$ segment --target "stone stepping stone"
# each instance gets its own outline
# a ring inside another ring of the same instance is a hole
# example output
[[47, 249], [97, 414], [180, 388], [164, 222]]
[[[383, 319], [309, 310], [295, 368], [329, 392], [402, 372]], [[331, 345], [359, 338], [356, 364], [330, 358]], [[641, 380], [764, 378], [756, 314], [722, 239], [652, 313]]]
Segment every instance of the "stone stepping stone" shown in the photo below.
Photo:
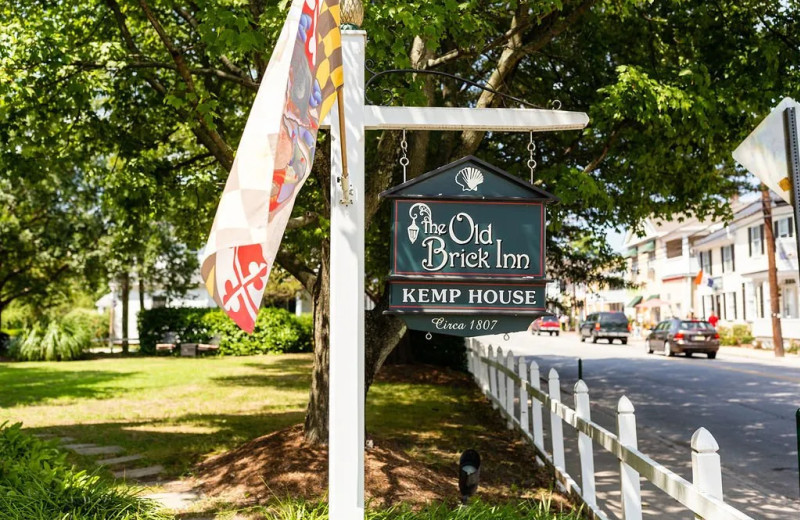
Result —
[[75, 452], [81, 455], [110, 455], [120, 453], [125, 450], [118, 446], [95, 446], [91, 447], [72, 448]]
[[144, 477], [148, 477], [156, 475], [162, 472], [164, 468], [160, 465], [141, 468], [127, 469], [115, 472], [113, 474], [115, 478], [134, 479], [139, 479]]
[[142, 459], [144, 457], [141, 455], [127, 455], [129, 456], [124, 456], [106, 459], [96, 461], [96, 465], [107, 466], [116, 465], [131, 462]]
[[62, 447], [75, 451], [73, 450], [76, 450], [96, 447], [98, 446], [96, 444], [86, 443], [77, 443], [75, 444], [67, 444]]
[[61, 437], [57, 440], [62, 443], [66, 443], [74, 441], [75, 439], [71, 437]]
[[154, 500], [160, 503], [163, 507], [174, 510], [181, 510], [190, 506], [201, 499], [201, 497], [198, 493], [192, 492], [164, 492], [145, 495], [144, 497]]

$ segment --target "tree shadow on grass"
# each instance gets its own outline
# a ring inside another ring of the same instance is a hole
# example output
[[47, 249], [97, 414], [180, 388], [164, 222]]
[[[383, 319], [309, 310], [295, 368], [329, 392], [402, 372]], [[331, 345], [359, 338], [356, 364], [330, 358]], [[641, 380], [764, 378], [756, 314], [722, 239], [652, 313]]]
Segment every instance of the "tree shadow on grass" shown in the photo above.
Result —
[[108, 387], [102, 385], [137, 374], [137, 372], [125, 372], [94, 370], [66, 370], [62, 368], [50, 368], [42, 366], [31, 366], [24, 363], [0, 364], [0, 407], [7, 408], [22, 405], [35, 405], [51, 399], [62, 398], [100, 399], [113, 397], [124, 390]]
[[[132, 467], [158, 464], [164, 466], [165, 470], [161, 477], [176, 478], [190, 473], [193, 466], [209, 455], [231, 449], [259, 437], [301, 422], [304, 416], [303, 411], [277, 411], [273, 412], [247, 415], [219, 414], [189, 414], [162, 420], [98, 423], [87, 425], [73, 425], [28, 429], [32, 433], [44, 433], [72, 437], [76, 443], [92, 443], [106, 446], [117, 445], [125, 450], [122, 455], [141, 454], [144, 458], [125, 466]], [[73, 459], [86, 469], [96, 469], [92, 459], [83, 457]]]

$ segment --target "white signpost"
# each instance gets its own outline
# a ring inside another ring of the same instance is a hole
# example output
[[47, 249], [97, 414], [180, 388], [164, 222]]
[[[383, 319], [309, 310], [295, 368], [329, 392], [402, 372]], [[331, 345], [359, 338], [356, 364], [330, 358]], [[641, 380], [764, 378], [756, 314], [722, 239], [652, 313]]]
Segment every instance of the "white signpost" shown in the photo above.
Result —
[[495, 109], [390, 107], [365, 105], [364, 84], [366, 32], [359, 30], [343, 30], [342, 37], [347, 154], [351, 189], [351, 206], [342, 205], [342, 193], [338, 178], [342, 172], [337, 110], [331, 109], [329, 125], [332, 136], [331, 221], [330, 298], [329, 449], [329, 507], [331, 520], [359, 520], [364, 518], [364, 368], [364, 241], [365, 131], [370, 130], [407, 130], [550, 131], [582, 129], [588, 124], [588, 116], [584, 113], [555, 110], [523, 109]]

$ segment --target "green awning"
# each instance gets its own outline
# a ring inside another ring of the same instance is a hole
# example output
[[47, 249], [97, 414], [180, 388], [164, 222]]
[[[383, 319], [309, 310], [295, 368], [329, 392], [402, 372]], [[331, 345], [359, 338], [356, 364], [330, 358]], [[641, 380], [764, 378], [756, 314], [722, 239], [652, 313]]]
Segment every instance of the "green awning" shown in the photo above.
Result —
[[650, 252], [655, 250], [655, 240], [648, 242], [642, 246], [639, 250], [641, 252]]
[[626, 306], [629, 307], [634, 307], [642, 301], [643, 297], [641, 296], [637, 296]]
[[635, 247], [631, 247], [622, 253], [623, 258], [629, 258], [637, 255], [637, 248]]
[[660, 294], [652, 294], [654, 295], [650, 295], [647, 299], [648, 301], [651, 300], [660, 298]]

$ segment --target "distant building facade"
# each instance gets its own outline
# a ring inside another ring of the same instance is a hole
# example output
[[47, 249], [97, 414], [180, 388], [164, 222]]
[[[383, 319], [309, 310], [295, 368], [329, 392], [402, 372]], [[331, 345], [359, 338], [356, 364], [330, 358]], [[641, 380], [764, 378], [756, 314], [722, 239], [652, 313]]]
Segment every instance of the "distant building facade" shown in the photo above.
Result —
[[[720, 318], [720, 325], [749, 324], [753, 335], [766, 343], [771, 343], [772, 331], [764, 220], [761, 199], [754, 202], [733, 202], [733, 220], [727, 223], [692, 219], [665, 221], [646, 220], [643, 224], [643, 234], [639, 235], [629, 231], [626, 237], [623, 254], [627, 261], [625, 277], [638, 288], [621, 291], [600, 291], [587, 295], [587, 306], [594, 305], [593, 310], [622, 310], [634, 321], [646, 327], [670, 316], [707, 318], [713, 313]], [[800, 299], [797, 250], [792, 207], [780, 200], [772, 200], [773, 226], [776, 242], [776, 257], [783, 336], [785, 340], [800, 339]], [[669, 305], [642, 308], [636, 306], [649, 300], [669, 302]]]

